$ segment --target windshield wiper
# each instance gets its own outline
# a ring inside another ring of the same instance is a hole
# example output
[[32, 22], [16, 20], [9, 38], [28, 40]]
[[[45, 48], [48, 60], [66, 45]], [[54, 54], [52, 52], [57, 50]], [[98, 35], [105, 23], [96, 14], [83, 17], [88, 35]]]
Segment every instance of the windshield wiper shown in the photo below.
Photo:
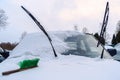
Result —
[[[109, 11], [109, 2], [107, 2], [105, 12], [103, 21], [101, 30], [100, 35], [100, 40], [98, 40], [97, 48], [99, 45], [102, 37], [103, 39], [104, 36], [105, 31], [106, 33], [106, 28], [108, 23]], [[101, 58], [103, 58], [104, 51], [104, 47], [101, 54]]]
[[54, 53], [54, 56], [57, 57], [57, 55], [52, 43], [52, 40], [44, 28], [36, 18], [26, 9], [22, 6], [21, 7], [33, 20], [43, 32], [47, 37], [50, 43]]

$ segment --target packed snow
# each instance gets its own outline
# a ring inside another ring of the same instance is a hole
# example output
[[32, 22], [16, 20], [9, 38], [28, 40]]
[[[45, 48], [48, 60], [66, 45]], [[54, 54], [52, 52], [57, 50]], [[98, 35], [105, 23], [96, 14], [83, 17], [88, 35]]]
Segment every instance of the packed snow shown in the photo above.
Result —
[[[90, 58], [82, 56], [69, 55], [67, 56], [59, 54], [63, 52], [68, 49], [70, 49], [69, 48], [63, 40], [64, 40], [66, 36], [78, 35], [77, 34], [79, 33], [71, 32], [54, 32], [54, 35], [53, 33], [49, 33], [53, 41], [52, 41], [58, 56], [59, 57], [55, 58], [48, 40], [46, 36], [44, 34], [40, 33], [36, 33], [27, 35], [20, 43], [11, 53], [10, 57], [1, 63], [0, 64], [0, 74], [5, 71], [17, 69], [19, 68], [18, 63], [20, 61], [25, 59], [40, 58], [40, 60], [37, 68], [35, 68], [28, 70], [19, 72], [9, 75], [5, 76], [1, 75], [0, 78], [0, 80], [120, 80], [120, 64], [119, 62], [112, 59], [106, 59], [94, 58]], [[60, 34], [57, 34], [58, 33]]]

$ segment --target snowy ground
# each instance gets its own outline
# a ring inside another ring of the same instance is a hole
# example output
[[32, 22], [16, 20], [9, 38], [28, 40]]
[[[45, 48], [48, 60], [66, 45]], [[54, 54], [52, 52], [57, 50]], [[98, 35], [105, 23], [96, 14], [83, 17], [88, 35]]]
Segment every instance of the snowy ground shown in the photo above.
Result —
[[[56, 59], [54, 56], [52, 50], [46, 37], [42, 34], [30, 34], [26, 36], [16, 48], [12, 52], [10, 57], [0, 64], [0, 74], [5, 71], [11, 70], [19, 68], [17, 64], [18, 64], [19, 61], [26, 59], [30, 59], [38, 57], [40, 60], [37, 68], [32, 69], [16, 73], [6, 76], [4, 76], [0, 75], [0, 80], [120, 80], [120, 63], [114, 60], [110, 59], [89, 58], [87, 57], [70, 55], [66, 56], [59, 54], [67, 49], [68, 49], [67, 45], [61, 40], [65, 38], [65, 36], [70, 36], [74, 34], [75, 35], [74, 33], [70, 34], [69, 32], [64, 33], [64, 35], [61, 31], [60, 35], [54, 33], [54, 35], [51, 34], [52, 40], [53, 38], [53, 43], [57, 52], [58, 56]], [[59, 38], [55, 36], [59, 36], [61, 38]]]

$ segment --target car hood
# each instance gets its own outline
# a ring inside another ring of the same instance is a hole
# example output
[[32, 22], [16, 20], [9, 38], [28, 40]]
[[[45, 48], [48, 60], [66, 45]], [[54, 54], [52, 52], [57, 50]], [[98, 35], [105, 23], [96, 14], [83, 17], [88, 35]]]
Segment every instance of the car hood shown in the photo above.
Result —
[[[120, 63], [114, 60], [110, 59], [109, 59], [91, 58], [79, 56], [69, 55], [70, 56], [59, 55], [59, 57], [58, 58], [54, 58], [46, 60], [41, 58], [40, 59], [39, 63], [37, 68], [35, 68], [19, 72], [5, 76], [2, 76], [1, 74], [0, 79], [3, 80], [36, 80], [119, 80], [120, 78], [119, 73], [120, 75]], [[0, 74], [5, 71], [16, 69], [18, 68], [17, 63], [15, 63], [16, 59], [18, 61], [24, 59], [25, 57], [25, 56], [23, 57], [8, 59], [0, 64]]]

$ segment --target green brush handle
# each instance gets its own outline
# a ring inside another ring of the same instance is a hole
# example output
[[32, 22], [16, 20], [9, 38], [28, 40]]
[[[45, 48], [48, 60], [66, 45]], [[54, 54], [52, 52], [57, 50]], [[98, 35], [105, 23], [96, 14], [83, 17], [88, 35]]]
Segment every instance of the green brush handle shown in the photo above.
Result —
[[37, 67], [38, 66], [33, 66], [35, 67], [31, 67], [22, 69], [20, 69], [13, 70], [2, 72], [2, 75], [7, 75], [11, 74], [22, 71], [30, 69]]

